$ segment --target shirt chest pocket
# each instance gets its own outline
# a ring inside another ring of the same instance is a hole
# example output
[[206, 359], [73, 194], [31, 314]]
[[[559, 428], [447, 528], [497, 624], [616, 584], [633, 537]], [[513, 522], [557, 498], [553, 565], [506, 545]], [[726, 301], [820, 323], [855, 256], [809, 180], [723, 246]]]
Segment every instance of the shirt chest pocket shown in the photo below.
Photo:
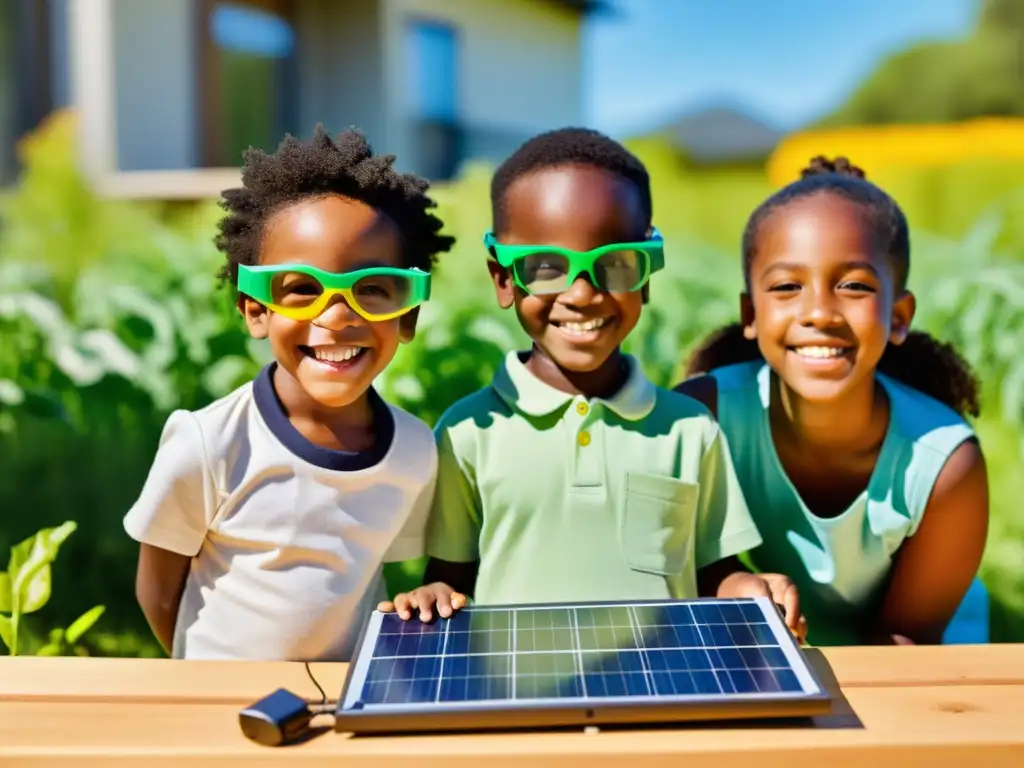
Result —
[[685, 482], [671, 477], [628, 471], [625, 482], [622, 521], [622, 548], [628, 567], [639, 571], [661, 575], [675, 575], [684, 572], [692, 556], [699, 484]]

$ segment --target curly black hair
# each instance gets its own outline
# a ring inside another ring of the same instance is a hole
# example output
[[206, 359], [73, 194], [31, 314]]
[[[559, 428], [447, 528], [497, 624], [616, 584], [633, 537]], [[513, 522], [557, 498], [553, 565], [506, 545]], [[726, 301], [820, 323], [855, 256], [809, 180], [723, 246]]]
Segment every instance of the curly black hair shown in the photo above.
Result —
[[[745, 279], [749, 286], [749, 269], [755, 254], [759, 229], [768, 216], [789, 202], [816, 194], [836, 194], [863, 207], [867, 222], [874, 228], [879, 244], [889, 255], [895, 270], [898, 292], [905, 290], [909, 269], [909, 231], [905, 216], [894, 200], [882, 190], [867, 180], [864, 172], [841, 156], [833, 161], [817, 155], [801, 173], [801, 179], [790, 184], [767, 199], [752, 214], [743, 235], [743, 262]], [[902, 345], [888, 344], [878, 366], [879, 371], [947, 405], [962, 415], [978, 416], [980, 412], [979, 383], [969, 365], [950, 344], [940, 342], [925, 332], [911, 331]], [[745, 338], [741, 324], [732, 324], [714, 331], [695, 348], [687, 361], [686, 377], [693, 377], [728, 365], [760, 359], [761, 355], [756, 342]]]
[[329, 195], [338, 195], [360, 201], [381, 211], [393, 220], [401, 233], [405, 247], [403, 253], [405, 266], [429, 271], [436, 261], [437, 254], [449, 251], [455, 238], [439, 234], [445, 224], [429, 211], [437, 205], [426, 193], [430, 186], [427, 180], [410, 173], [398, 173], [393, 168], [395, 155], [375, 155], [363, 133], [355, 129], [344, 130], [333, 140], [321, 124], [317, 124], [311, 139], [305, 142], [287, 134], [273, 155], [252, 147], [245, 152], [242, 169], [242, 187], [224, 190], [220, 206], [228, 212], [220, 222], [215, 244], [228, 258], [218, 277], [235, 285], [239, 264], [254, 265], [258, 263], [261, 241], [267, 221], [281, 208], [302, 200]]
[[491, 187], [492, 220], [495, 233], [501, 233], [505, 224], [505, 195], [512, 183], [528, 173], [543, 169], [575, 164], [595, 167], [618, 175], [634, 185], [639, 195], [646, 226], [650, 226], [653, 214], [649, 174], [644, 164], [617, 141], [593, 129], [567, 127], [541, 133], [527, 140], [499, 166], [492, 178]]

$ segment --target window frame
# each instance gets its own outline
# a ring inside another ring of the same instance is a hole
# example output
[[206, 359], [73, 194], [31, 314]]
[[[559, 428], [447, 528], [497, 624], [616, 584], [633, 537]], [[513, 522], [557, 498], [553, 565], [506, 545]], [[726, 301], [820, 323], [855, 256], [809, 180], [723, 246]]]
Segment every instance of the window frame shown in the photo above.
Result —
[[[220, 80], [216, 75], [220, 52], [214, 40], [210, 22], [217, 0], [193, 0], [195, 28], [194, 32], [195, 56], [193, 86], [196, 99], [196, 137], [200, 165], [197, 170], [224, 167], [217, 164], [217, 159], [220, 153], [222, 125], [219, 120]], [[295, 22], [295, 0], [231, 0], [237, 4], [244, 5], [276, 15], [290, 24], [296, 35]]]
[[[415, 13], [404, 14], [402, 21], [403, 60], [405, 60], [405, 74], [409, 74], [411, 63], [403, 58], [409, 54], [407, 45], [409, 32], [416, 27], [441, 29], [451, 37], [454, 62], [453, 67], [453, 106], [451, 115], [443, 118], [421, 113], [411, 108], [408, 102], [404, 105], [405, 117], [415, 120], [429, 120], [459, 124], [462, 98], [460, 76], [463, 58], [463, 29], [451, 19]], [[417, 73], [420, 67], [416, 67]]]
[[413, 70], [419, 71], [418, 62], [410, 62], [409, 31], [416, 26], [440, 28], [448, 32], [452, 40], [454, 55], [453, 78], [453, 108], [450, 115], [443, 117], [436, 117], [412, 106], [413, 102], [421, 101], [417, 96], [406, 97], [399, 113], [410, 141], [414, 141], [428, 131], [444, 136], [446, 141], [451, 143], [451, 157], [438, 168], [422, 167], [426, 159], [421, 153], [423, 147], [416, 147], [412, 152], [421, 166], [417, 171], [437, 182], [452, 180], [457, 174], [460, 163], [465, 159], [462, 106], [463, 101], [461, 72], [464, 60], [464, 29], [455, 19], [420, 13], [412, 12], [404, 14], [401, 19], [401, 41], [404, 76]]
[[[216, 50], [209, 24], [210, 12], [216, 0], [191, 0], [194, 23], [195, 63], [192, 74], [196, 117], [194, 127], [200, 165], [189, 169], [126, 171], [118, 168], [114, 46], [114, 11], [111, 0], [73, 0], [69, 5], [70, 101], [78, 116], [80, 167], [97, 195], [106, 197], [173, 200], [193, 200], [217, 198], [225, 188], [240, 186], [240, 167], [203, 166], [216, 155], [219, 139], [216, 78], [204, 76], [216, 65]], [[294, 18], [292, 0], [243, 0], [247, 4], [279, 14], [290, 21]]]

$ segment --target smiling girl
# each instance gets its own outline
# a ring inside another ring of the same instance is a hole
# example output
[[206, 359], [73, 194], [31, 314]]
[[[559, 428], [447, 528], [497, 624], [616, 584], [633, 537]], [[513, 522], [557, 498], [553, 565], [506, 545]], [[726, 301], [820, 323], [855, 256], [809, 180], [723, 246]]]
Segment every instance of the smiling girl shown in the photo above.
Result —
[[743, 237], [744, 292], [741, 296], [741, 323], [717, 331], [697, 349], [686, 369], [690, 378], [676, 388], [702, 401], [716, 414], [731, 447], [740, 483], [764, 541], [749, 555], [756, 570], [786, 573], [796, 583], [813, 644], [938, 643], [977, 571], [984, 548], [989, 518], [986, 467], [979, 444], [964, 415], [978, 415], [977, 381], [952, 348], [910, 328], [916, 299], [907, 288], [910, 246], [907, 220], [896, 203], [843, 158], [831, 162], [818, 156], [800, 179], [771, 196], [752, 214]]

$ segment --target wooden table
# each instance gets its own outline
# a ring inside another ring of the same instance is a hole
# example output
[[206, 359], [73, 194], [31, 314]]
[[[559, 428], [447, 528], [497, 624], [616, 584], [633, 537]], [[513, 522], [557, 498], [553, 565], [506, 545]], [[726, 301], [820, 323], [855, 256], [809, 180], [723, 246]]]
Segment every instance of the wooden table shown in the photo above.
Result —
[[[729, 768], [829, 768], [927, 765], [931, 768], [964, 767], [978, 759], [988, 768], [1024, 765], [1024, 645], [834, 648], [808, 651], [811, 661], [838, 698], [833, 713], [805, 726], [752, 726], [659, 728], [655, 729], [458, 736], [355, 737], [330, 731], [296, 747], [266, 748], [247, 741], [238, 729], [238, 710], [281, 686], [309, 698], [320, 698], [301, 664], [69, 658], [0, 658], [0, 766], [229, 766], [374, 766], [425, 766], [441, 768], [569, 765], [581, 768], [671, 766]], [[345, 664], [313, 664], [314, 673], [331, 698], [340, 693]]]

